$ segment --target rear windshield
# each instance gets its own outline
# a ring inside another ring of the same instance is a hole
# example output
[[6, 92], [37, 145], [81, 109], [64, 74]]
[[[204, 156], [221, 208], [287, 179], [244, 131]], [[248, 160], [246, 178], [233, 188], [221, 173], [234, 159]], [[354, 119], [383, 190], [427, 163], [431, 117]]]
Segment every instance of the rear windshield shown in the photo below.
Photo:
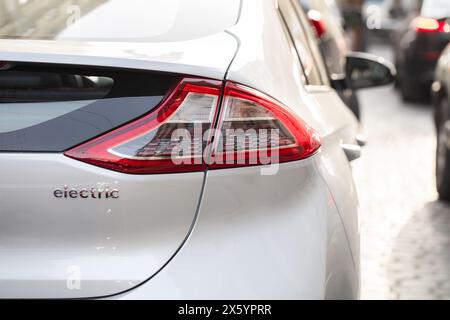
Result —
[[90, 70], [84, 67], [49, 66], [19, 63], [4, 65], [0, 69], [0, 152], [61, 152], [117, 127], [149, 112], [160, 102], [176, 80], [175, 76], [156, 74], [145, 74], [116, 70]]
[[450, 0], [424, 0], [422, 6], [421, 11], [421, 15], [425, 17], [436, 18], [436, 19], [445, 18], [450, 18]]
[[236, 23], [239, 14], [240, 0], [73, 0], [69, 1], [53, 0], [0, 0], [0, 38], [46, 39], [65, 40], [122, 41], [180, 41], [198, 38], [220, 32]]

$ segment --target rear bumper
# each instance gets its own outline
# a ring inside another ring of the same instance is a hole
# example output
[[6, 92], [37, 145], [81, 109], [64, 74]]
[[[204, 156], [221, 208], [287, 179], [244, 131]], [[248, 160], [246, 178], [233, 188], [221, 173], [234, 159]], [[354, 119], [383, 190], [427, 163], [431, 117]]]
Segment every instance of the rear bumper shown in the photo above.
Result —
[[319, 154], [310, 159], [281, 165], [276, 175], [261, 175], [260, 167], [213, 171], [209, 172], [197, 221], [189, 238], [181, 250], [164, 269], [143, 285], [116, 297], [122, 299], [323, 299], [338, 294], [340, 298], [359, 298], [359, 273], [355, 268], [349, 244], [335, 204], [327, 186], [318, 169]]
[[407, 79], [417, 85], [421, 86], [428, 90], [431, 86], [431, 85], [434, 80], [435, 71], [437, 63], [437, 61], [428, 61], [417, 55], [415, 55], [408, 58], [404, 67], [404, 76], [409, 78]]

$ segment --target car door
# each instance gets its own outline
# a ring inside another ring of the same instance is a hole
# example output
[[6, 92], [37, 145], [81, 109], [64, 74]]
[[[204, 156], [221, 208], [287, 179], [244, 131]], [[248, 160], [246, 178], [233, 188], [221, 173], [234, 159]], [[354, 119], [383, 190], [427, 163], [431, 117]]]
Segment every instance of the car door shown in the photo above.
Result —
[[318, 47], [306, 16], [296, 0], [279, 0], [279, 9], [290, 36], [292, 46], [294, 47], [304, 71], [303, 77], [308, 94], [312, 97], [318, 110], [329, 128], [323, 136], [323, 156], [325, 169], [322, 173], [333, 195], [346, 231], [347, 238], [352, 246], [352, 253], [357, 269], [359, 258], [359, 236], [358, 203], [356, 192], [353, 180], [350, 162], [359, 157], [360, 149], [356, 142], [356, 137], [358, 130], [357, 120], [330, 86], [325, 69], [324, 63], [320, 55]]

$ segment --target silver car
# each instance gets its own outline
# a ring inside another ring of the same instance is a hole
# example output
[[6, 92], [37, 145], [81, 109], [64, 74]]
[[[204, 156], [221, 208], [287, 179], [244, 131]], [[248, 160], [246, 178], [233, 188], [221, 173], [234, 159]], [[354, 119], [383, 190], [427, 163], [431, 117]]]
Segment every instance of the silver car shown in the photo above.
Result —
[[[307, 18], [296, 0], [175, 0], [153, 1], [144, 0], [38, 1], [1, 0], [0, 5], [0, 253], [0, 298], [93, 298], [108, 297], [126, 299], [288, 299], [359, 298], [359, 240], [358, 203], [349, 161], [359, 158], [358, 121], [331, 88]], [[358, 53], [348, 60], [349, 82], [356, 88], [386, 84], [392, 81], [392, 70], [381, 61]]]

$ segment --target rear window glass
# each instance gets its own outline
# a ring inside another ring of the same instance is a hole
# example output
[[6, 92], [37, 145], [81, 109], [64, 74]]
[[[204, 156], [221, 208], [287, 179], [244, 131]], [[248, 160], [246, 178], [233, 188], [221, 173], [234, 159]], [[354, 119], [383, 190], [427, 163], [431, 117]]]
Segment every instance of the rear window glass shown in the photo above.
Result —
[[0, 0], [0, 38], [46, 39], [65, 40], [120, 41], [180, 41], [198, 38], [220, 32], [236, 23], [239, 14], [240, 0], [73, 0], [69, 1], [53, 0]]
[[450, 18], [450, 0], [424, 0], [422, 6], [421, 11], [421, 15], [425, 17], [436, 18], [438, 19], [443, 18]]
[[117, 127], [149, 112], [161, 101], [169, 89], [175, 82], [175, 76], [156, 74], [141, 74], [127, 71], [109, 70], [89, 70], [85, 68], [72, 68], [24, 64], [15, 64], [0, 69], [0, 151], [7, 152], [19, 151], [24, 152], [61, 152]]

